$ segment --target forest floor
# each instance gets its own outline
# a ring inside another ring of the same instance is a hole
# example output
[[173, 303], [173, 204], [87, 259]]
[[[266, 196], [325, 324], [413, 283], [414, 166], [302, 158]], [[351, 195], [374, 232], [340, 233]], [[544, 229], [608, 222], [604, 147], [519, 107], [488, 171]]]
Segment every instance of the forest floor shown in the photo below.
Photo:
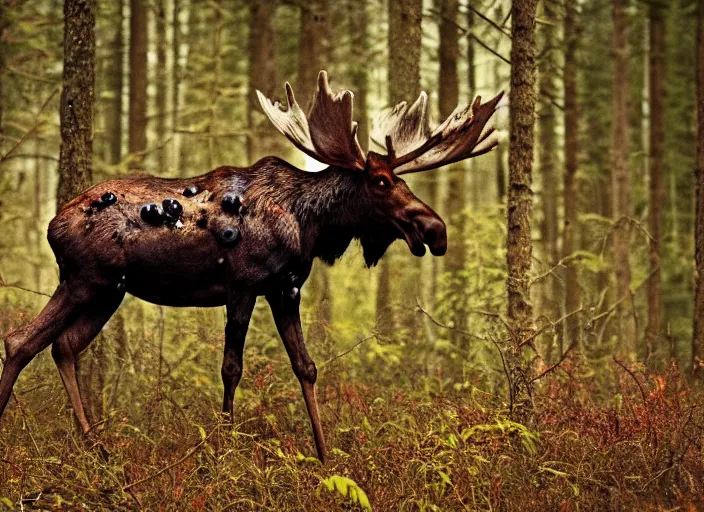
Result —
[[561, 510], [704, 510], [704, 456], [702, 451], [704, 413], [675, 368], [661, 375], [648, 375], [641, 369], [622, 373], [616, 399], [597, 405], [591, 399], [589, 385], [556, 371], [536, 388], [533, 417], [524, 425], [510, 419], [502, 400], [469, 384], [444, 389], [441, 378], [420, 378], [413, 390], [389, 385], [368, 386], [327, 372], [321, 380], [322, 421], [327, 435], [329, 461], [324, 466], [317, 461], [305, 412], [295, 379], [280, 378], [267, 364], [238, 390], [235, 424], [228, 427], [216, 411], [217, 402], [193, 386], [146, 391], [128, 398], [122, 407], [114, 407], [90, 442], [78, 433], [58, 378], [35, 369], [17, 387], [20, 405], [13, 399], [4, 417], [0, 437], [0, 509], [87, 510], [359, 510]]

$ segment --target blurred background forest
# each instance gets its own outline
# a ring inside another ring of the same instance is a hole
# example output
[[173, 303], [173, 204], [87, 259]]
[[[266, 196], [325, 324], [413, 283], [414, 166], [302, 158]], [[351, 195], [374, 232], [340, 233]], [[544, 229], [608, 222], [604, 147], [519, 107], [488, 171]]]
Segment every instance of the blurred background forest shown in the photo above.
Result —
[[[312, 172], [323, 166], [294, 150], [263, 117], [253, 90], [281, 100], [289, 80], [301, 102], [313, 94], [319, 69], [327, 69], [333, 88], [355, 92], [355, 117], [363, 147], [376, 112], [427, 90], [436, 121], [480, 95], [531, 88], [529, 101], [513, 97], [499, 113], [502, 144], [493, 153], [418, 177], [410, 176], [409, 185], [448, 222], [449, 252], [444, 258], [413, 258], [399, 241], [380, 264], [365, 271], [360, 247], [352, 247], [333, 268], [318, 261], [302, 293], [306, 342], [318, 366], [323, 421], [333, 461], [321, 467], [308, 457], [313, 450], [297, 382], [265, 305], [257, 304], [245, 349], [245, 373], [236, 396], [236, 427], [231, 431], [219, 422], [220, 370], [225, 310], [155, 307], [130, 296], [81, 359], [81, 384], [102, 430], [99, 450], [81, 440], [48, 350], [22, 373], [0, 431], [0, 505], [72, 509], [84, 502], [91, 509], [323, 510], [350, 506], [380, 510], [701, 510], [703, 414], [699, 402], [704, 328], [696, 324], [697, 69], [704, 78], [701, 0], [2, 0], [0, 5], [0, 334], [36, 316], [59, 282], [46, 228], [75, 169], [59, 165], [64, 9], [87, 4], [94, 22], [73, 26], [75, 38], [94, 37], [91, 183], [143, 172], [162, 177], [193, 177], [221, 165], [245, 166], [274, 154]], [[523, 177], [509, 170], [509, 110], [520, 101], [534, 114], [534, 159]], [[536, 14], [531, 33], [516, 47], [516, 15]], [[512, 245], [512, 211], [522, 213], [529, 240]], [[533, 180], [529, 206], [512, 193]], [[700, 233], [700, 270], [704, 270], [704, 230]]]

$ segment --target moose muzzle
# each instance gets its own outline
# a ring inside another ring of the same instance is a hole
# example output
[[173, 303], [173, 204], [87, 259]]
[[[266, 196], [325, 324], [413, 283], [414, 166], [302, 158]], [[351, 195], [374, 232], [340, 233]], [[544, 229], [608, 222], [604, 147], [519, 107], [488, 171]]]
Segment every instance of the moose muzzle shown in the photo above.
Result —
[[435, 256], [441, 256], [445, 254], [447, 249], [447, 233], [445, 223], [438, 216], [421, 215], [416, 218], [415, 222], [419, 227], [422, 237], [423, 243], [429, 247], [431, 253]]
[[447, 235], [445, 223], [433, 212], [425, 212], [414, 215], [408, 221], [396, 221], [395, 223], [406, 242], [412, 254], [416, 256], [421, 257], [426, 254], [426, 244], [433, 255], [438, 256], [444, 255], [447, 249]]

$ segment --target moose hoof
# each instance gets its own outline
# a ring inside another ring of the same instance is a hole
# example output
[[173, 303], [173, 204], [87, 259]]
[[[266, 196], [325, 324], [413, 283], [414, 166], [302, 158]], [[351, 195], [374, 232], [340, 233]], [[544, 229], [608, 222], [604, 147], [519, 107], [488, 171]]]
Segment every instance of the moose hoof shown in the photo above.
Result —
[[175, 199], [167, 198], [162, 201], [163, 210], [166, 216], [170, 218], [174, 222], [179, 220], [183, 212], [183, 208], [181, 204]]
[[103, 209], [116, 203], [117, 201], [117, 197], [114, 193], [110, 192], [105, 192], [99, 200], [95, 200], [91, 202], [90, 206], [97, 209], [99, 211]]
[[196, 186], [191, 186], [186, 188], [185, 188], [182, 193], [183, 196], [188, 197], [192, 197], [196, 195], [200, 189]]
[[155, 203], [151, 203], [143, 206], [140, 211], [140, 216], [143, 220], [149, 224], [156, 226], [162, 225], [165, 220], [165, 215], [162, 207]]
[[225, 247], [231, 247], [235, 245], [238, 241], [240, 237], [240, 233], [238, 229], [234, 227], [227, 227], [218, 232], [218, 242]]
[[239, 213], [240, 209], [242, 205], [241, 200], [239, 196], [234, 194], [226, 194], [222, 200], [221, 204], [222, 208], [226, 213], [235, 214]]

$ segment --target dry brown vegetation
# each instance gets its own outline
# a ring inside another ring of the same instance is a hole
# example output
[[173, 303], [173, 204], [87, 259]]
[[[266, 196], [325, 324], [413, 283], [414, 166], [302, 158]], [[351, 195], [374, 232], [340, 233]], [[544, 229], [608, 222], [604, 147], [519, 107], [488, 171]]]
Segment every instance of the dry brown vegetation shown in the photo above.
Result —
[[598, 367], [575, 366], [571, 357], [536, 385], [533, 416], [523, 424], [509, 419], [502, 385], [488, 394], [479, 380], [452, 374], [423, 375], [419, 368], [389, 368], [389, 373], [361, 373], [356, 358], [344, 356], [321, 370], [321, 401], [331, 456], [325, 466], [312, 457], [314, 449], [296, 383], [283, 353], [264, 355], [254, 342], [237, 402], [235, 424], [228, 427], [218, 413], [219, 382], [187, 368], [191, 378], [166, 378], [159, 384], [143, 375], [127, 375], [118, 397], [106, 391], [107, 417], [89, 441], [80, 436], [48, 353], [29, 368], [17, 388], [17, 400], [7, 410], [0, 437], [0, 502], [5, 509], [88, 510], [356, 510], [368, 506], [375, 510], [697, 510], [704, 506], [700, 492], [704, 482], [702, 447], [704, 412], [702, 398], [693, 395], [675, 365], [659, 375], [612, 360]]

